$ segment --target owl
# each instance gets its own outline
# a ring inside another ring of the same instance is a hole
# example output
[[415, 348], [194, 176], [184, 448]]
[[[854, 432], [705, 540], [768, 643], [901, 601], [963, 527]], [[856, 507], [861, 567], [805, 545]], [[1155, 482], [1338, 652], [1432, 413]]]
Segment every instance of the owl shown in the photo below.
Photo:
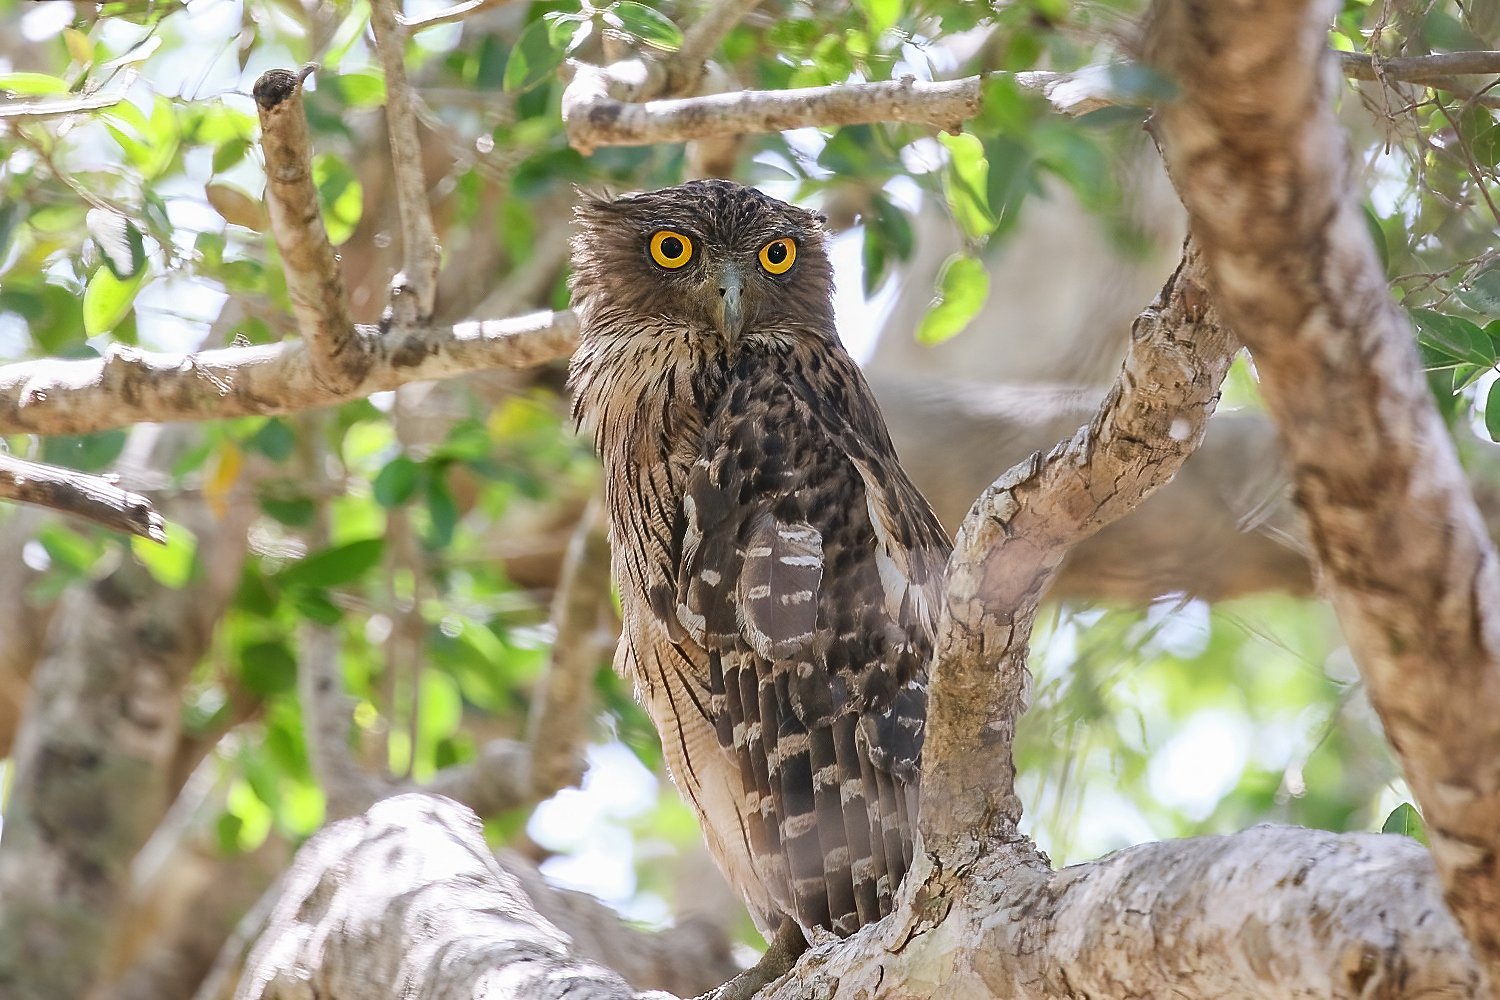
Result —
[[593, 438], [603, 465], [614, 569], [621, 589], [624, 628], [615, 661], [657, 726], [673, 781], [699, 818], [709, 849], [768, 940], [792, 921], [809, 941], [822, 929], [843, 936], [885, 915], [912, 857], [929, 660], [949, 540], [928, 504], [901, 468], [869, 387], [837, 336], [832, 305], [832, 275], [821, 217], [738, 184], [709, 179], [611, 200], [583, 196], [572, 246], [572, 294], [581, 334], [569, 375], [575, 418]]

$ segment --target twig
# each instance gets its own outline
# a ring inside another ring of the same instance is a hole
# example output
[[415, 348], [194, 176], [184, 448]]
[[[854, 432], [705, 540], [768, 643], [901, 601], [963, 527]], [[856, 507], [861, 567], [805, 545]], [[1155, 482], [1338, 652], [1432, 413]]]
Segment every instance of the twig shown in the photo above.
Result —
[[386, 122], [391, 150], [393, 178], [402, 232], [402, 269], [392, 281], [392, 308], [398, 329], [429, 320], [434, 313], [440, 252], [431, 217], [412, 96], [403, 60], [407, 32], [400, 27], [392, 0], [371, 0], [371, 23], [383, 69], [386, 86]]
[[465, 0], [442, 9], [426, 17], [409, 20], [398, 15], [398, 23], [404, 26], [408, 33], [413, 33], [434, 26], [459, 21], [490, 8], [511, 2], [513, 0]]
[[1189, 241], [1180, 264], [1155, 301], [1134, 323], [1131, 345], [1120, 374], [1092, 422], [1043, 457], [1039, 452], [1005, 473], [980, 496], [961, 526], [947, 571], [947, 593], [939, 624], [923, 768], [921, 824], [925, 849], [940, 853], [993, 836], [1015, 838], [1021, 807], [1013, 786], [1012, 742], [1029, 686], [1027, 645], [1038, 604], [1070, 548], [1123, 515], [1168, 481], [1200, 442], [1237, 345], [1210, 306], [1200, 254]]
[[578, 323], [572, 313], [545, 311], [508, 319], [461, 323], [454, 326], [377, 337], [373, 328], [361, 327], [362, 379], [344, 386], [331, 386], [311, 372], [305, 341], [180, 354], [160, 354], [114, 344], [101, 359], [73, 360], [45, 359], [0, 367], [0, 433], [79, 434], [144, 422], [200, 421], [256, 414], [281, 414], [337, 404], [417, 381], [440, 379], [495, 368], [524, 368], [566, 357], [574, 347]]
[[166, 540], [164, 520], [147, 497], [121, 489], [112, 477], [102, 477], [18, 459], [10, 455], [0, 454], [0, 498], [46, 507], [93, 521], [113, 530], [122, 531], [164, 544]]
[[582, 773], [581, 749], [592, 702], [592, 678], [601, 656], [599, 617], [609, 601], [610, 553], [602, 498], [596, 494], [590, 501], [570, 540], [551, 616], [556, 633], [547, 669], [537, 685], [528, 727], [528, 743], [531, 748], [531, 789], [538, 799], [577, 782]]
[[474, 760], [442, 769], [421, 786], [409, 785], [409, 789], [445, 796], [465, 804], [481, 816], [493, 816], [506, 811], [535, 803], [538, 799], [532, 792], [529, 776], [531, 772], [530, 752], [527, 746], [516, 740], [496, 739], [486, 744]]
[[1415, 83], [1433, 83], [1452, 76], [1475, 75], [1500, 76], [1500, 51], [1463, 51], [1411, 57], [1375, 57], [1368, 54], [1340, 51], [1336, 53], [1343, 75], [1354, 79], [1369, 80], [1384, 79]]
[[125, 99], [125, 88], [117, 88], [107, 93], [100, 93], [67, 99], [16, 102], [10, 101], [0, 102], [0, 121], [12, 119], [39, 119], [63, 116], [110, 107]]
[[342, 273], [320, 216], [316, 188], [312, 178], [310, 138], [301, 99], [301, 85], [314, 69], [310, 66], [296, 73], [283, 69], [270, 69], [255, 82], [253, 92], [260, 118], [267, 182], [267, 199], [272, 232], [282, 259], [294, 316], [308, 350], [307, 359], [319, 381], [336, 393], [358, 383], [364, 375], [362, 364], [366, 353], [359, 348], [361, 335], [348, 314]]
[[761, 4], [762, 0], [718, 0], [709, 4], [702, 14], [684, 33], [683, 43], [670, 62], [667, 73], [669, 93], [683, 94], [692, 92], [696, 87], [706, 62], [723, 39], [743, 18]]

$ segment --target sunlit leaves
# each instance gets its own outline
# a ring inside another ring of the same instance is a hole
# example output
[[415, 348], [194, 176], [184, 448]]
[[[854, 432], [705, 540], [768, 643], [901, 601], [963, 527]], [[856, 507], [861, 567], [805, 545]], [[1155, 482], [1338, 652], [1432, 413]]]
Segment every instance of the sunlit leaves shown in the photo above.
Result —
[[70, 89], [67, 81], [58, 77], [32, 72], [14, 72], [0, 75], [0, 93], [16, 96], [38, 96], [67, 94]]
[[948, 169], [944, 173], [944, 189], [948, 205], [955, 219], [968, 237], [976, 240], [988, 235], [995, 227], [995, 220], [990, 211], [988, 199], [988, 181], [989, 165], [982, 142], [975, 135], [964, 133], [955, 135], [944, 133], [938, 137], [950, 154]]
[[619, 0], [604, 9], [602, 16], [605, 23], [623, 31], [652, 47], [662, 51], [674, 51], [682, 45], [682, 33], [672, 21], [651, 7], [628, 0]]
[[989, 289], [989, 276], [982, 261], [972, 256], [957, 253], [945, 262], [937, 278], [937, 295], [918, 327], [916, 336], [919, 342], [930, 345], [942, 343], [961, 332], [978, 313], [987, 298]]
[[343, 159], [329, 154], [318, 154], [313, 159], [313, 179], [318, 192], [324, 222], [331, 243], [336, 246], [345, 243], [352, 235], [363, 213], [363, 188], [350, 167]]
[[173, 589], [180, 589], [187, 585], [193, 575], [197, 550], [197, 537], [192, 531], [177, 523], [168, 523], [166, 533], [166, 543], [162, 544], [134, 535], [130, 541], [131, 551], [158, 583]]
[[368, 538], [329, 548], [310, 555], [289, 565], [275, 575], [276, 582], [283, 587], [309, 587], [326, 588], [348, 583], [358, 579], [380, 562], [386, 541], [382, 538]]
[[116, 276], [109, 266], [99, 266], [90, 278], [83, 297], [82, 314], [85, 333], [92, 336], [113, 331], [120, 325], [132, 308], [136, 295], [144, 282], [147, 272], [143, 270], [123, 279]]
[[205, 195], [211, 207], [227, 222], [261, 233], [267, 229], [268, 221], [263, 202], [254, 198], [237, 186], [222, 182], [211, 182], [205, 186]]
[[1428, 845], [1428, 840], [1425, 825], [1420, 814], [1411, 803], [1403, 802], [1388, 815], [1381, 827], [1381, 833], [1396, 834], [1415, 839], [1424, 845]]

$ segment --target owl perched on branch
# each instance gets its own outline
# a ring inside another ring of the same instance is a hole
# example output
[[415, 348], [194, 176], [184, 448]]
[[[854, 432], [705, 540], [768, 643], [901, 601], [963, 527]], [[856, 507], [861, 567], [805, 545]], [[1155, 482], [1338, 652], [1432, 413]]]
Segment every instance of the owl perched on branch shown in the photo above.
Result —
[[712, 853], [768, 939], [790, 918], [808, 937], [821, 927], [843, 936], [889, 912], [893, 894], [911, 862], [926, 699], [926, 673], [949, 540], [929, 506], [901, 468], [867, 383], [836, 335], [825, 233], [819, 216], [728, 181], [701, 181], [610, 201], [587, 197], [577, 211], [572, 290], [582, 338], [570, 371], [575, 417], [591, 432], [604, 465], [611, 538], [625, 617], [616, 665], [631, 681], [657, 727], [674, 781], [697, 813]]

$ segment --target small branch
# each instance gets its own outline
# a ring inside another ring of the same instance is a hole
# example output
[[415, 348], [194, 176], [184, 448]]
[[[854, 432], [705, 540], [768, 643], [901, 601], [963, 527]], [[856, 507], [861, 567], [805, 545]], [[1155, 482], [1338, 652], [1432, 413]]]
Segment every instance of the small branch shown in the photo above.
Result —
[[562, 115], [571, 146], [585, 154], [600, 146], [675, 142], [733, 133], [772, 132], [808, 126], [828, 126], [890, 122], [917, 123], [943, 129], [955, 129], [978, 111], [982, 80], [979, 76], [944, 82], [925, 82], [912, 79], [776, 91], [745, 91], [683, 99], [655, 100], [637, 104], [614, 97], [622, 73], [618, 66], [605, 69], [577, 63], [574, 78], [563, 94]]
[[[600, 146], [665, 143], [738, 133], [772, 132], [796, 128], [903, 122], [954, 130], [979, 110], [985, 75], [944, 82], [895, 81], [776, 91], [744, 91], [671, 100], [641, 100], [661, 90], [635, 60], [604, 68], [575, 64], [573, 80], [565, 90], [562, 111], [570, 145], [585, 154]], [[1043, 95], [1057, 112], [1074, 117], [1111, 106], [1145, 106], [1149, 99], [1139, 94], [1122, 94], [1114, 80], [1115, 72], [1131, 64], [1088, 66], [1068, 74], [1039, 71], [1018, 72], [1012, 77], [1021, 89]], [[1442, 84], [1456, 75], [1500, 74], [1500, 52], [1485, 51], [1378, 60], [1363, 54], [1337, 53], [1345, 73], [1351, 77]], [[726, 0], [715, 12], [741, 12], [741, 0]]]
[[1366, 53], [1336, 52], [1342, 74], [1350, 78], [1364, 80], [1390, 80], [1414, 83], [1435, 83], [1454, 76], [1475, 75], [1500, 76], [1500, 51], [1463, 51], [1411, 57], [1374, 57]]
[[411, 790], [441, 795], [461, 802], [482, 817], [493, 816], [508, 810], [531, 805], [540, 800], [532, 792], [529, 776], [531, 772], [530, 749], [517, 740], [497, 739], [486, 744], [474, 760], [442, 769], [420, 786], [408, 785]]
[[27, 101], [0, 101], [0, 121], [15, 119], [39, 119], [64, 116], [111, 107], [123, 100], [129, 83], [134, 79], [133, 75], [128, 79], [126, 87], [117, 87], [106, 93], [99, 93], [66, 99]]
[[313, 373], [306, 341], [180, 354], [160, 354], [114, 344], [102, 359], [74, 360], [45, 359], [0, 367], [0, 433], [81, 434], [143, 422], [203, 421], [248, 415], [282, 414], [338, 404], [410, 383], [451, 377], [496, 368], [525, 368], [567, 357], [576, 343], [577, 321], [571, 312], [545, 311], [508, 319], [461, 323], [454, 326], [376, 336], [375, 329], [363, 326], [357, 342], [364, 356], [360, 381], [333, 387]]
[[971, 844], [987, 835], [1014, 838], [1022, 809], [1014, 791], [1011, 745], [1028, 693], [1027, 647], [1037, 606], [1070, 548], [1121, 516], [1169, 481], [1201, 440], [1237, 345], [1209, 304], [1200, 254], [1189, 241], [1180, 264], [1152, 306], [1137, 318], [1122, 372], [1092, 421], [1044, 457], [1038, 452], [999, 478], [980, 496], [961, 526], [947, 572], [947, 593], [938, 628], [923, 769], [921, 826], [926, 849], [942, 854], [956, 843]]
[[26, 461], [0, 453], [0, 498], [38, 505], [90, 520], [110, 528], [162, 543], [166, 541], [164, 520], [147, 497], [120, 489], [112, 477], [103, 477]]
[[431, 216], [412, 95], [405, 71], [404, 51], [407, 34], [399, 25], [393, 0], [371, 0], [371, 23], [386, 82], [386, 122], [392, 156], [393, 179], [402, 233], [402, 270], [392, 281], [392, 307], [397, 328], [428, 321], [434, 312], [440, 251]]
[[307, 358], [319, 380], [336, 393], [363, 379], [366, 352], [358, 344], [362, 332], [350, 320], [341, 270], [320, 216], [316, 188], [312, 178], [310, 138], [301, 98], [301, 86], [314, 67], [309, 66], [297, 73], [282, 69], [270, 69], [256, 81], [253, 92], [260, 118], [267, 182], [267, 199], [272, 232], [282, 259], [294, 316], [309, 351]]
[[531, 792], [538, 800], [577, 782], [582, 774], [582, 747], [586, 738], [586, 726], [593, 703], [592, 681], [603, 651], [599, 625], [601, 611], [609, 606], [610, 550], [602, 498], [596, 494], [590, 501], [570, 540], [551, 614], [555, 634], [548, 667], [536, 687], [528, 729], [528, 743], [531, 748]]
[[442, 9], [426, 17], [408, 20], [398, 14], [397, 19], [398, 23], [404, 26], [407, 32], [414, 33], [435, 26], [459, 21], [493, 7], [512, 2], [512, 0], [465, 0]]
[[723, 39], [743, 18], [759, 6], [762, 0], [717, 0], [710, 3], [700, 16], [685, 32], [682, 46], [674, 55], [668, 68], [669, 92], [680, 94], [690, 93], [696, 88], [707, 61]]

